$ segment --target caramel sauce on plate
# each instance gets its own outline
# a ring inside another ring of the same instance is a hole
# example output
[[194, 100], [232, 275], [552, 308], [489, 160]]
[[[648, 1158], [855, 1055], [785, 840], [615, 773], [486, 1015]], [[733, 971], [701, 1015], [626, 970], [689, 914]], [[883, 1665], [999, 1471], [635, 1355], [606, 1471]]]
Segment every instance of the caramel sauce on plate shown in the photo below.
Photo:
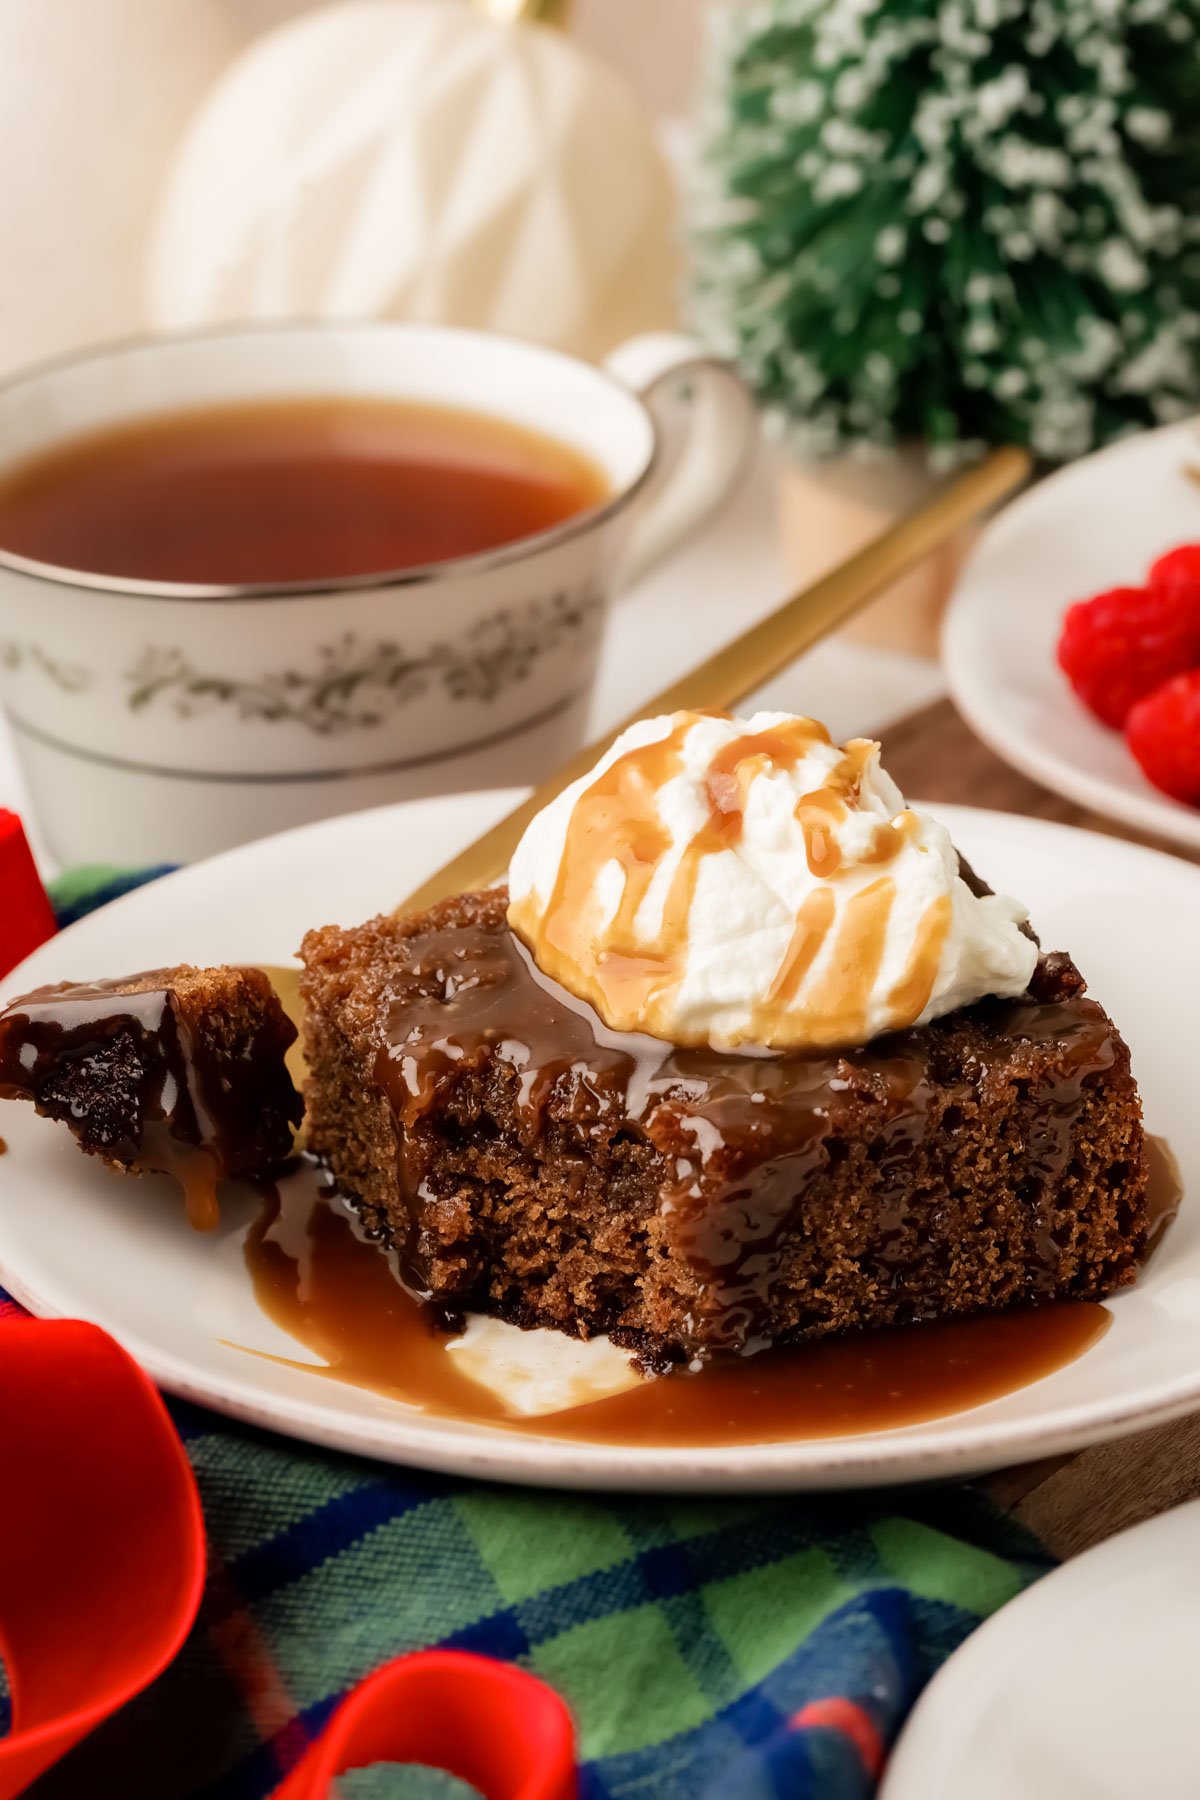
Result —
[[[818, 722], [801, 717], [737, 739], [718, 750], [705, 773], [708, 818], [683, 849], [669, 879], [656, 935], [639, 930], [639, 914], [674, 844], [657, 805], [662, 788], [684, 771], [683, 745], [702, 715], [678, 713], [667, 736], [625, 752], [584, 789], [572, 808], [554, 889], [541, 915], [532, 896], [512, 905], [509, 919], [542, 970], [571, 992], [585, 996], [610, 1027], [636, 1017], [649, 1034], [680, 1042], [672, 1005], [686, 973], [690, 916], [704, 860], [736, 846], [741, 836], [750, 784], [764, 769], [791, 770], [816, 746], [830, 746], [830, 736]], [[832, 884], [846, 874], [834, 829], [858, 803], [863, 774], [877, 746], [869, 740], [852, 740], [820, 788], [802, 796], [795, 807], [811, 873], [825, 885], [805, 899], [769, 990], [754, 1012], [749, 1038], [757, 1044], [827, 1046], [864, 1042], [870, 999], [883, 959], [897, 887], [886, 872], [838, 907]], [[889, 995], [886, 1030], [901, 1030], [920, 1016], [931, 994], [952, 916], [949, 899], [933, 900], [918, 925], [905, 971]], [[917, 830], [917, 817], [908, 810], [876, 824], [872, 841], [854, 865], [886, 869]], [[598, 906], [601, 872], [616, 862], [622, 886], [617, 906], [605, 923]], [[824, 967], [797, 1010], [797, 998], [828, 942]]]
[[318, 1376], [370, 1390], [426, 1412], [557, 1438], [617, 1445], [671, 1447], [773, 1442], [893, 1429], [978, 1406], [1037, 1380], [1082, 1355], [1107, 1330], [1111, 1317], [1104, 1305], [1088, 1302], [1058, 1302], [996, 1316], [914, 1325], [713, 1361], [699, 1370], [646, 1379], [639, 1388], [533, 1420], [514, 1414], [501, 1398], [460, 1374], [433, 1317], [399, 1282], [395, 1253], [365, 1235], [349, 1206], [323, 1180], [315, 1165], [304, 1164], [269, 1193], [245, 1243], [246, 1263], [262, 1310], [328, 1366], [294, 1364]]

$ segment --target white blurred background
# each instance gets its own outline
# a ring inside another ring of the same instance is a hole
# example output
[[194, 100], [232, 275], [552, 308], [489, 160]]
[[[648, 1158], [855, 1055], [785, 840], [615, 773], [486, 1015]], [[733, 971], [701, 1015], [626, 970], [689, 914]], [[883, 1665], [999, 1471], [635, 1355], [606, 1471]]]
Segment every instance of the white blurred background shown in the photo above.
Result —
[[[140, 330], [142, 243], [170, 158], [189, 117], [221, 71], [258, 33], [314, 9], [321, 0], [0, 0], [0, 233], [5, 274], [0, 289], [0, 373], [86, 343]], [[705, 18], [712, 0], [574, 0], [572, 32], [615, 65], [659, 119], [685, 115], [693, 91]]]

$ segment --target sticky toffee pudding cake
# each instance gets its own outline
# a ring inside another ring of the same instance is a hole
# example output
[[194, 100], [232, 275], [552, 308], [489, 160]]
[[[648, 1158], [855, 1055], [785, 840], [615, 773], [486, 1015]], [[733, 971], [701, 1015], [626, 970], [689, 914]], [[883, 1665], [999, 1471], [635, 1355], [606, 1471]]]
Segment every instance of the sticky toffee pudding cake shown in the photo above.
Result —
[[11, 1002], [0, 1015], [0, 1098], [29, 1099], [41, 1115], [67, 1124], [83, 1150], [126, 1172], [168, 1172], [183, 1186], [192, 1223], [202, 1227], [216, 1223], [216, 1183], [223, 1178], [261, 1173], [288, 1158], [303, 1107], [284, 1062], [296, 1034], [264, 972], [251, 968], [195, 968], [182, 966], [111, 981], [46, 987]]
[[587, 1336], [610, 1331], [658, 1365], [897, 1322], [992, 1311], [1047, 1297], [1099, 1298], [1133, 1279], [1146, 1237], [1146, 1162], [1140, 1104], [1124, 1042], [1066, 955], [1042, 955], [1018, 904], [990, 892], [958, 859], [942, 826], [905, 807], [870, 743], [837, 748], [814, 722], [775, 714], [737, 721], [686, 713], [640, 724], [533, 822], [513, 861], [509, 887], [456, 897], [420, 915], [310, 932], [303, 945], [309, 1142], [372, 1227], [394, 1239], [407, 1284], [449, 1314], [474, 1311]]

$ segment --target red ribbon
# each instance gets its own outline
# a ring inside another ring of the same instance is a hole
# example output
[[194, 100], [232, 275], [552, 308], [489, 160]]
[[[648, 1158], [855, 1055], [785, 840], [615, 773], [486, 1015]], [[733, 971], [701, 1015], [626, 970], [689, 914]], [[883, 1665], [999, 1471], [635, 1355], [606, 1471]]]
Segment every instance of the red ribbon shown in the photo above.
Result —
[[[0, 1642], [12, 1687], [13, 1729], [0, 1743], [0, 1800], [9, 1800], [163, 1671], [182, 1646], [197, 1612], [206, 1579], [204, 1524], [194, 1476], [160, 1396], [140, 1368], [106, 1333], [88, 1323], [15, 1320], [0, 1327], [0, 1434], [5, 1466], [0, 1483]], [[550, 1688], [518, 1668], [462, 1652], [432, 1651], [403, 1657], [383, 1667], [351, 1692], [277, 1792], [277, 1800], [323, 1800], [338, 1774], [377, 1762], [422, 1763], [457, 1775], [492, 1800], [577, 1800], [573, 1727], [565, 1705]]]

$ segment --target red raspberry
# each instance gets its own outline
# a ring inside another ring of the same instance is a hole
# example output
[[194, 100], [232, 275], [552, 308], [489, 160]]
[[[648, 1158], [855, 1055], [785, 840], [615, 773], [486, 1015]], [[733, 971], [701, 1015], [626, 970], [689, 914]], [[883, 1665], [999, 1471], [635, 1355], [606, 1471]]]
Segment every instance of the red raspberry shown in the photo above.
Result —
[[1058, 647], [1058, 661], [1080, 699], [1105, 723], [1120, 730], [1132, 705], [1175, 675], [1200, 664], [1200, 611], [1179, 603], [1174, 596], [1153, 590], [1119, 588], [1071, 606], [1066, 612]]
[[1127, 743], [1148, 779], [1164, 793], [1194, 806], [1200, 806], [1200, 667], [1172, 679], [1140, 702], [1130, 711], [1126, 727]]
[[1151, 589], [1169, 598], [1188, 610], [1200, 624], [1200, 543], [1181, 546], [1159, 558], [1151, 567], [1148, 583]]

